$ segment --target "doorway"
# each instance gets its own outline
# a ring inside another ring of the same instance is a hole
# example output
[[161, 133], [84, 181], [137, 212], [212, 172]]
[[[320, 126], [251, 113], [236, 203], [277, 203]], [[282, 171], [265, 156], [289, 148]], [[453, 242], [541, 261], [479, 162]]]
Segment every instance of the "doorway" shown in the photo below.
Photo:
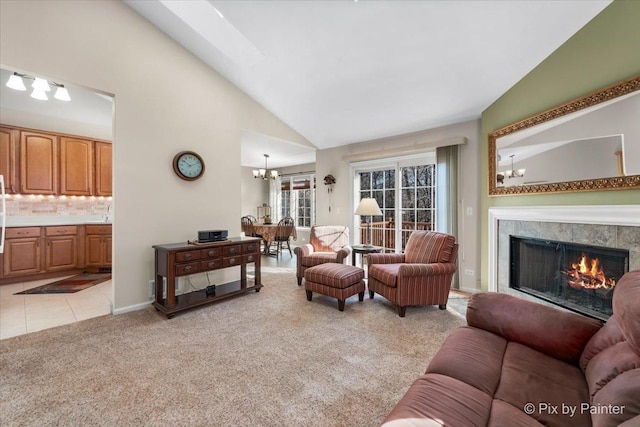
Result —
[[[0, 125], [18, 131], [18, 145], [21, 131], [55, 135], [59, 138], [73, 137], [91, 142], [91, 156], [111, 156], [111, 147], [105, 150], [105, 143], [114, 144], [114, 97], [94, 90], [30, 72], [2, 68], [0, 72]], [[18, 292], [65, 278], [63, 270], [57, 277], [29, 280], [30, 276], [16, 277], [10, 281], [25, 280], [16, 283], [0, 285], [0, 340], [5, 338], [112, 313], [115, 290], [111, 279], [75, 293], [54, 294], [14, 295]], [[110, 167], [97, 173], [99, 181], [99, 191], [95, 185], [89, 194], [76, 195], [68, 194], [24, 194], [21, 188], [10, 192], [5, 200], [7, 208], [6, 216], [9, 227], [31, 226], [48, 230], [51, 226], [74, 225], [78, 231], [76, 251], [79, 259], [78, 269], [86, 267], [86, 230], [90, 227], [111, 228], [115, 222], [115, 208], [111, 182], [105, 183], [105, 177], [112, 181], [114, 167], [110, 157]], [[49, 84], [50, 91], [45, 91], [46, 100], [33, 98], [32, 86], [36, 77], [41, 78]], [[6, 85], [17, 74], [24, 86], [24, 90], [11, 88]], [[105, 258], [111, 259], [111, 237], [107, 246], [106, 238], [99, 241], [104, 243]], [[56, 96], [59, 87], [64, 87], [70, 100], [65, 100]], [[50, 258], [42, 258], [42, 270], [50, 269]], [[50, 241], [44, 231], [39, 242], [45, 245]], [[67, 163], [68, 171], [75, 170]]]

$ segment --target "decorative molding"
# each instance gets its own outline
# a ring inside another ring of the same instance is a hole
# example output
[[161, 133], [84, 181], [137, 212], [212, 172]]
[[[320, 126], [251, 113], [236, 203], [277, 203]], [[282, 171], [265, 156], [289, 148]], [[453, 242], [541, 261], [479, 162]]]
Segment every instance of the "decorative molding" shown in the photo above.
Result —
[[497, 130], [489, 134], [488, 138], [489, 184], [489, 196], [526, 194], [573, 192], [633, 189], [640, 189], [640, 175], [596, 179], [576, 181], [503, 187], [498, 187], [496, 181], [496, 163], [495, 158], [497, 138], [553, 120], [568, 114], [599, 104], [630, 93], [640, 90], [640, 75], [639, 75], [608, 87], [520, 121]]
[[498, 281], [498, 226], [500, 220], [511, 220], [589, 224], [632, 226], [640, 227], [640, 205], [576, 205], [572, 206], [537, 206], [515, 207], [504, 207], [490, 208], [488, 214], [489, 219], [488, 230], [488, 291], [497, 291]]

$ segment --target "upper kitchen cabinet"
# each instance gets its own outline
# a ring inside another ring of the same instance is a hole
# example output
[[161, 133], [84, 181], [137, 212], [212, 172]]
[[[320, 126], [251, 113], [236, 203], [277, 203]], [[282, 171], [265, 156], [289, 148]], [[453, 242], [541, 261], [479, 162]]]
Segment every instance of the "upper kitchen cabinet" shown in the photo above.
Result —
[[38, 194], [55, 195], [58, 191], [58, 137], [54, 135], [27, 131], [21, 131], [20, 136], [20, 192], [24, 194]]
[[95, 141], [95, 196], [112, 196], [112, 143], [99, 142]]
[[67, 195], [89, 196], [93, 194], [93, 190], [94, 178], [93, 180], [94, 169], [93, 165], [94, 159], [94, 143], [90, 140], [81, 139], [63, 136], [60, 139], [60, 194]]
[[14, 193], [18, 192], [17, 183], [17, 152], [19, 132], [17, 130], [5, 127], [0, 127], [0, 175], [4, 175], [5, 193]]

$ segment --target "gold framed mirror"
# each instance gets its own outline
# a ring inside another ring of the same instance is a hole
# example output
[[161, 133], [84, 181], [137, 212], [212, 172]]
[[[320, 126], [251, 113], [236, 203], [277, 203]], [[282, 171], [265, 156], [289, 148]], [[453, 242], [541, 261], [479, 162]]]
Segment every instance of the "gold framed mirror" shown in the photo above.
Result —
[[640, 74], [621, 82], [499, 129], [489, 134], [489, 196], [506, 195], [629, 189], [640, 189]]

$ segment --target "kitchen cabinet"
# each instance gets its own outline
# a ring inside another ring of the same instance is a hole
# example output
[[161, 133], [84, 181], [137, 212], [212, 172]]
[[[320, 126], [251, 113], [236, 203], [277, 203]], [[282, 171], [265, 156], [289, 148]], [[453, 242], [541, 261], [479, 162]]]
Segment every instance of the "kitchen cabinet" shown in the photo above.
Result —
[[71, 225], [67, 226], [51, 226], [45, 227], [46, 244], [45, 271], [57, 271], [74, 269], [78, 267], [78, 226]]
[[3, 277], [20, 276], [40, 273], [42, 271], [41, 252], [41, 227], [22, 227], [18, 228], [6, 228], [4, 255], [3, 253]]
[[112, 144], [110, 143], [95, 141], [95, 196], [112, 196]]
[[67, 195], [88, 196], [93, 195], [94, 175], [94, 142], [90, 140], [61, 136], [60, 139], [60, 194]]
[[17, 152], [19, 132], [15, 129], [4, 127], [0, 127], [0, 175], [4, 175], [5, 188], [5, 192], [10, 194], [18, 192], [17, 181]]
[[20, 131], [20, 192], [24, 194], [37, 194], [54, 195], [58, 193], [58, 138], [56, 135], [27, 131]]
[[107, 269], [111, 267], [112, 261], [112, 228], [110, 224], [106, 224], [102, 225], [86, 225], [86, 267], [88, 268]]

